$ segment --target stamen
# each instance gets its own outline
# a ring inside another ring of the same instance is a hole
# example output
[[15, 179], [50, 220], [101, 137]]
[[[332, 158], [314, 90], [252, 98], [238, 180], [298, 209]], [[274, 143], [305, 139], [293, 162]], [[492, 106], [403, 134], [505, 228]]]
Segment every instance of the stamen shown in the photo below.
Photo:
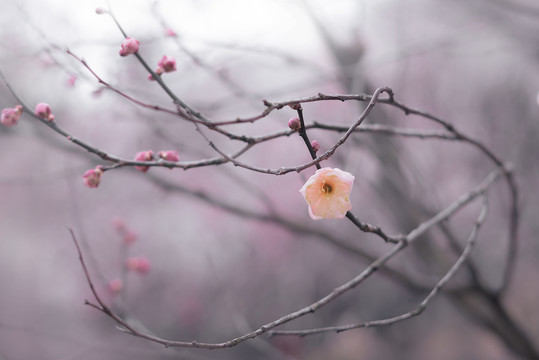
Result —
[[324, 183], [324, 185], [322, 187], [323, 192], [327, 194], [330, 194], [332, 191], [332, 186], [330, 184], [326, 183]]

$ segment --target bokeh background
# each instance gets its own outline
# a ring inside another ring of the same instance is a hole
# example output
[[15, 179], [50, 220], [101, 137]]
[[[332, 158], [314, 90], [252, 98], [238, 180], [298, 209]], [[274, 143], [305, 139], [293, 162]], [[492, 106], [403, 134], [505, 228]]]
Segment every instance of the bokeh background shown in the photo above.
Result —
[[[466, 306], [441, 293], [421, 316], [393, 326], [306, 337], [261, 337], [222, 351], [168, 349], [121, 333], [109, 318], [82, 303], [91, 296], [67, 228], [73, 229], [82, 245], [99, 292], [117, 311], [140, 327], [167, 339], [219, 342], [233, 338], [315, 301], [362, 271], [369, 263], [367, 256], [380, 256], [390, 248], [373, 235], [362, 234], [348, 221], [312, 221], [298, 190], [312, 171], [275, 176], [256, 173], [227, 164], [186, 170], [153, 168], [146, 174], [127, 168], [106, 172], [99, 189], [84, 188], [81, 177], [85, 170], [106, 163], [78, 148], [26, 114], [15, 128], [0, 127], [0, 360], [43, 359], [503, 359], [537, 358], [539, 335], [538, 228], [539, 32], [539, 6], [534, 0], [388, 1], [217, 1], [1, 1], [0, 70], [26, 104], [50, 103], [59, 126], [77, 137], [112, 154], [130, 159], [140, 150], [177, 150], [183, 162], [217, 157], [191, 123], [137, 106], [101, 86], [65, 49], [72, 50], [106, 81], [139, 100], [171, 108], [171, 102], [133, 56], [118, 57], [122, 35], [109, 16], [95, 14], [95, 7], [111, 7], [126, 32], [141, 42], [140, 54], [153, 66], [165, 54], [176, 58], [178, 70], [163, 77], [177, 95], [214, 121], [257, 115], [264, 109], [262, 100], [281, 101], [323, 93], [372, 93], [378, 86], [391, 86], [399, 101], [449, 121], [467, 134], [481, 140], [502, 159], [514, 165], [520, 192], [520, 237], [514, 276], [503, 297], [502, 307], [535, 350], [478, 316], [482, 310], [497, 323], [489, 308]], [[354, 213], [365, 222], [381, 225], [388, 233], [406, 233], [480, 182], [494, 167], [484, 155], [462, 143], [361, 134], [353, 137], [325, 165], [343, 169], [357, 176], [352, 198]], [[381, 272], [333, 303], [282, 328], [299, 329], [378, 319], [412, 310], [428, 292], [411, 289]], [[508, 191], [501, 181], [490, 190], [490, 213], [472, 256], [483, 285], [494, 290], [501, 285], [507, 248]], [[437, 229], [388, 264], [419, 283], [433, 286], [456, 258], [444, 233]], [[246, 163], [267, 168], [300, 165], [310, 158], [298, 135], [259, 144], [240, 158]], [[304, 105], [306, 122], [352, 124], [365, 104], [322, 102]], [[423, 129], [438, 128], [434, 124], [379, 104], [367, 122]], [[256, 123], [227, 127], [236, 134], [261, 135], [286, 129], [293, 110], [283, 109]], [[476, 203], [445, 224], [462, 245], [478, 211]], [[127, 256], [146, 256], [152, 264], [148, 274], [126, 273], [123, 266]], [[326, 150], [339, 138], [339, 134], [315, 129], [309, 133]], [[243, 145], [213, 132], [205, 132], [223, 150], [232, 153]], [[4, 83], [0, 85], [0, 107], [17, 105]], [[126, 248], [117, 225], [122, 224], [136, 235], [135, 242]], [[113, 295], [106, 285], [116, 278], [124, 279], [124, 295]], [[464, 268], [447, 287], [465, 286], [471, 278]]]

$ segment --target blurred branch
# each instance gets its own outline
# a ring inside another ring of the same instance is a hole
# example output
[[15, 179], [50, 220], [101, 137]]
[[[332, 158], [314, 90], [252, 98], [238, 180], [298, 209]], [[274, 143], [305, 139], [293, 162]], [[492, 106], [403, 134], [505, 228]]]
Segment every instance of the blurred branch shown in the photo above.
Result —
[[[500, 175], [499, 170], [488, 175], [482, 183], [462, 196], [449, 206], [430, 219], [422, 223], [402, 239], [393, 249], [377, 259], [363, 271], [351, 280], [335, 289], [324, 297], [308, 306], [268, 323], [253, 331], [225, 342], [217, 343], [209, 343], [194, 341], [176, 341], [163, 339], [140, 331], [127, 323], [107, 307], [101, 299], [94, 286], [84, 261], [82, 253], [72, 230], [70, 232], [78, 253], [88, 284], [97, 303], [86, 301], [86, 304], [102, 312], [113, 319], [119, 325], [121, 330], [131, 335], [170, 347], [187, 347], [213, 349], [226, 348], [232, 347], [242, 342], [259, 336], [278, 326], [282, 325], [303, 316], [314, 312], [354, 288], [375, 272], [388, 261], [433, 226], [451, 216], [479, 196], [484, 194], [490, 186]], [[431, 296], [427, 297], [428, 301], [439, 292], [435, 286], [435, 293]], [[460, 261], [458, 265], [452, 273], [453, 274], [460, 265]], [[448, 281], [452, 274], [442, 284]]]
[[304, 330], [272, 330], [269, 335], [294, 335], [303, 336], [326, 332], [341, 332], [353, 329], [370, 327], [391, 325], [412, 318], [421, 314], [426, 308], [430, 302], [442, 289], [445, 285], [456, 273], [469, 256], [475, 244], [480, 228], [484, 222], [488, 211], [487, 195], [483, 193], [483, 204], [478, 217], [468, 238], [464, 249], [459, 258], [441, 279], [436, 284], [432, 290], [416, 308], [406, 313], [390, 318], [380, 320], [376, 320], [341, 326], [336, 326]]
[[[207, 72], [216, 77], [237, 97], [248, 97], [254, 99], [258, 99], [258, 95], [247, 91], [229, 77], [225, 72], [216, 70], [203, 59], [187, 48], [181, 40], [179, 35], [175, 34], [173, 38], [176, 44], [184, 54], [188, 56], [194, 64], [203, 69]], [[152, 9], [154, 15], [160, 23], [164, 31], [170, 31], [172, 29], [165, 21], [160, 13], [157, 9], [158, 2], [154, 2]]]

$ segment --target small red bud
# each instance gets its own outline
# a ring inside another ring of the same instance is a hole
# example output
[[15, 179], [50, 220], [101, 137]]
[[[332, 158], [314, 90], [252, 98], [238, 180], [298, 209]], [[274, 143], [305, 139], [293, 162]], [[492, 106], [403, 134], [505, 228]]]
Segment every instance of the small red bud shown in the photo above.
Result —
[[299, 119], [297, 118], [291, 118], [288, 123], [289, 128], [295, 131], [299, 131], [301, 128], [301, 123]]
[[[142, 151], [137, 153], [134, 160], [139, 162], [144, 161], [152, 161], [153, 159], [153, 153], [152, 149], [147, 151]], [[143, 172], [147, 172], [149, 168], [148, 166], [135, 166], [135, 170], [136, 169]]]
[[35, 108], [35, 114], [39, 117], [44, 119], [50, 122], [54, 121], [55, 116], [51, 113], [51, 109], [49, 105], [46, 103], [38, 103]]
[[317, 140], [313, 140], [311, 143], [311, 147], [313, 148], [314, 152], [317, 152], [319, 150], [320, 146], [319, 142]]

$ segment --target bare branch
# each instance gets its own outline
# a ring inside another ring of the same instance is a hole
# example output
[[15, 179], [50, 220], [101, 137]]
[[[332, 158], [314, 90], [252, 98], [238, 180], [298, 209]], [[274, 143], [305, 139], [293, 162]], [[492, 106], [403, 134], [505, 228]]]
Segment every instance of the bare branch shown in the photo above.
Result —
[[356, 121], [334, 145], [323, 154], [317, 157], [311, 161], [302, 165], [294, 167], [283, 167], [279, 169], [274, 169], [255, 167], [236, 160], [219, 150], [213, 143], [206, 138], [209, 143], [209, 145], [221, 155], [235, 165], [253, 171], [267, 174], [282, 175], [292, 172], [300, 172], [327, 159], [333, 155], [337, 148], [341, 146], [355, 130], [367, 117], [376, 104], [380, 95], [385, 92], [392, 94], [392, 90], [387, 87], [379, 87], [374, 93], [369, 103], [361, 115]]
[[406, 320], [419, 315], [424, 311], [430, 302], [441, 290], [445, 285], [456, 273], [469, 256], [474, 246], [481, 226], [486, 218], [488, 207], [487, 197], [483, 193], [483, 204], [479, 215], [467, 240], [465, 248], [457, 260], [435, 286], [431, 291], [417, 307], [406, 313], [390, 318], [370, 321], [353, 324], [320, 328], [304, 330], [274, 330], [270, 332], [270, 336], [281, 335], [291, 335], [304, 336], [326, 332], [341, 332], [353, 329], [389, 325]]
[[215, 349], [232, 347], [242, 342], [259, 336], [278, 326], [282, 325], [305, 315], [314, 312], [354, 288], [375, 272], [390, 259], [406, 247], [431, 227], [450, 216], [479, 196], [484, 194], [492, 183], [499, 177], [500, 171], [494, 171], [482, 183], [462, 196], [445, 209], [413, 230], [388, 252], [373, 262], [363, 271], [351, 280], [335, 289], [325, 297], [295, 312], [286, 315], [262, 326], [256, 330], [230, 340], [220, 343], [208, 343], [193, 341], [188, 342], [168, 340], [144, 333], [135, 329], [114, 313], [103, 303], [94, 287], [85, 264], [83, 257], [75, 237], [71, 230], [72, 238], [76, 245], [80, 260], [84, 270], [90, 288], [99, 305], [90, 303], [88, 304], [101, 311], [113, 319], [121, 326], [125, 328], [125, 332], [137, 337], [161, 344], [167, 347], [189, 347]]

